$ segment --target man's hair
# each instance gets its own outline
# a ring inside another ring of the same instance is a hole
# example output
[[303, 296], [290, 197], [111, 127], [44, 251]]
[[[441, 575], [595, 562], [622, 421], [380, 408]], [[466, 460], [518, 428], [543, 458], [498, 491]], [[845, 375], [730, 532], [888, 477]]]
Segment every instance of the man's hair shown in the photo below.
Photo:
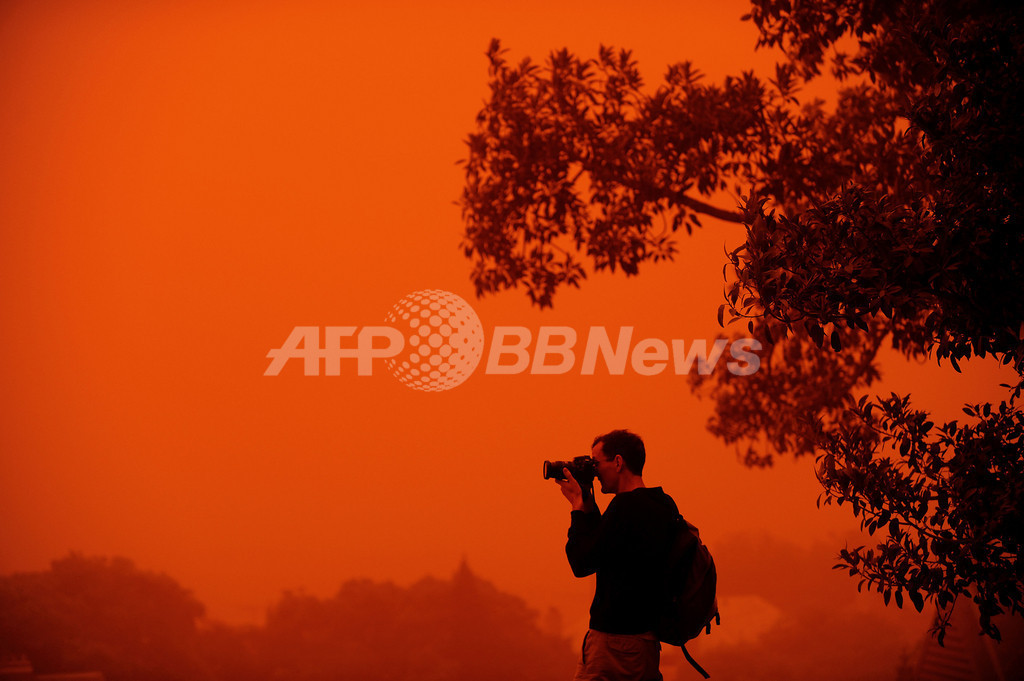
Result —
[[641, 437], [627, 430], [619, 429], [596, 437], [592, 444], [592, 448], [599, 443], [603, 443], [603, 451], [610, 460], [616, 456], [621, 456], [628, 470], [636, 475], [641, 475], [645, 462], [646, 457], [644, 444]]

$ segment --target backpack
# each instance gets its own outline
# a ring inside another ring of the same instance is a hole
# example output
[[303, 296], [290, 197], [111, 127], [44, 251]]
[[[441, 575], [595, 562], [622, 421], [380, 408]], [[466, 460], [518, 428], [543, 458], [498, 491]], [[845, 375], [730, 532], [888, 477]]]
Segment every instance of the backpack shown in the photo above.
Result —
[[712, 620], [720, 624], [716, 595], [717, 573], [710, 553], [699, 537], [698, 529], [677, 513], [675, 521], [674, 534], [669, 551], [664, 582], [665, 602], [655, 633], [659, 640], [667, 644], [680, 646], [688, 662], [706, 679], [710, 676], [690, 655], [685, 646], [686, 642], [694, 638], [704, 630], [710, 634]]

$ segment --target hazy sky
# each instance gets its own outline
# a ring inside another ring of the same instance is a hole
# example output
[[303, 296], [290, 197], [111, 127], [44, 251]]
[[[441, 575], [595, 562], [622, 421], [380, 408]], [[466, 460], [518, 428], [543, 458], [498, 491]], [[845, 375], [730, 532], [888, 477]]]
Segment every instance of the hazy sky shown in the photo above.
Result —
[[[562, 551], [569, 507], [553, 483], [541, 480], [541, 460], [586, 454], [594, 434], [625, 426], [646, 437], [649, 455], [646, 481], [664, 485], [721, 557], [723, 610], [730, 620], [707, 645], [732, 646], [777, 632], [792, 598], [815, 599], [798, 585], [826, 583], [847, 594], [856, 584], [829, 569], [844, 540], [857, 541], [854, 520], [843, 510], [815, 510], [818, 489], [809, 460], [783, 461], [773, 470], [748, 470], [703, 428], [712, 405], [691, 396], [685, 376], [475, 375], [452, 391], [425, 394], [403, 386], [378, 365], [362, 378], [348, 362], [339, 377], [306, 377], [294, 361], [278, 377], [265, 377], [267, 351], [281, 345], [294, 326], [379, 325], [392, 304], [412, 291], [443, 288], [469, 300], [489, 337], [495, 326], [635, 327], [634, 338], [711, 339], [716, 335], [725, 245], [739, 243], [743, 228], [710, 220], [693, 238], [681, 237], [677, 262], [645, 267], [639, 278], [595, 275], [580, 290], [560, 293], [553, 310], [537, 311], [517, 292], [476, 300], [459, 244], [462, 171], [456, 164], [487, 91], [485, 50], [491, 37], [501, 38], [515, 60], [565, 46], [591, 56], [601, 43], [632, 48], [650, 85], [657, 83], [668, 64], [688, 58], [713, 81], [751, 67], [766, 74], [773, 57], [753, 51], [755, 30], [739, 20], [747, 6], [731, 0], [717, 3], [525, 2], [510, 3], [6, 2], [0, 10], [0, 258], [4, 407], [0, 415], [0, 572], [41, 569], [69, 551], [132, 557], [142, 568], [165, 571], [194, 591], [214, 619], [254, 622], [284, 588], [331, 595], [342, 581], [358, 575], [407, 583], [426, 574], [448, 576], [464, 556], [476, 572], [536, 606], [561, 608], [568, 632], [584, 628], [592, 582], [572, 579]], [[886, 355], [882, 391], [909, 391], [945, 419], [956, 418], [962, 403], [998, 396], [996, 370], [973, 362], [963, 375]], [[851, 598], [849, 608], [890, 618], [871, 598]], [[923, 628], [922, 618], [899, 618], [902, 633]]]

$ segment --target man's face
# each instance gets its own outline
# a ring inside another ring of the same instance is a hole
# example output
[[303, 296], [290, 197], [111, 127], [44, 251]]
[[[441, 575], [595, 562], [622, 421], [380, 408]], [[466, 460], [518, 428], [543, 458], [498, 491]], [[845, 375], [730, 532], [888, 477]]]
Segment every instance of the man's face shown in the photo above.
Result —
[[622, 463], [620, 457], [615, 457], [609, 458], [603, 450], [603, 442], [598, 442], [592, 449], [591, 455], [595, 462], [597, 477], [601, 484], [600, 491], [606, 494], [615, 494], [618, 492], [619, 480], [619, 473]]

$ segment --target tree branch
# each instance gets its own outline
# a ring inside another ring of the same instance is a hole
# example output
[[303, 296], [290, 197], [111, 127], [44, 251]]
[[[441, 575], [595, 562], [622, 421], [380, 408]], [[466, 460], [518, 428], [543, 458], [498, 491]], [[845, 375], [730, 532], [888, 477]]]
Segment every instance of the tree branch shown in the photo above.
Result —
[[716, 207], [688, 196], [680, 194], [675, 198], [678, 202], [696, 212], [700, 212], [725, 221], [744, 224], [744, 215], [738, 212], [730, 211]]

